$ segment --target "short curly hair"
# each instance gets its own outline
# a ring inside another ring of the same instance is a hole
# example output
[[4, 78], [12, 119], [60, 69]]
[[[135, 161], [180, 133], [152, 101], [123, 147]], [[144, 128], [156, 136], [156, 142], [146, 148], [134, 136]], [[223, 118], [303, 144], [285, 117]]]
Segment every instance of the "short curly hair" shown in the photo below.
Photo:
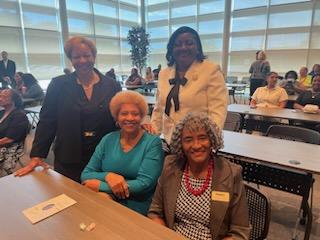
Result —
[[85, 37], [77, 36], [75, 36], [66, 41], [65, 45], [64, 46], [64, 51], [67, 57], [71, 60], [72, 52], [74, 47], [78, 45], [83, 44], [89, 47], [91, 51], [93, 56], [96, 57], [97, 53], [97, 49], [93, 41]]
[[171, 139], [170, 150], [171, 148], [171, 153], [176, 155], [178, 160], [186, 159], [182, 147], [182, 132], [184, 128], [192, 132], [199, 131], [200, 129], [204, 129], [208, 135], [211, 143], [212, 150], [215, 154], [219, 149], [223, 148], [223, 143], [222, 132], [218, 126], [214, 122], [210, 120], [207, 114], [201, 113], [188, 113], [176, 126], [173, 132]]
[[117, 121], [118, 115], [121, 108], [122, 104], [135, 104], [138, 108], [140, 112], [141, 117], [144, 118], [146, 115], [148, 111], [148, 106], [146, 101], [142, 95], [137, 92], [131, 91], [121, 91], [123, 92], [119, 92], [111, 99], [110, 104], [110, 110], [113, 117], [115, 121]]

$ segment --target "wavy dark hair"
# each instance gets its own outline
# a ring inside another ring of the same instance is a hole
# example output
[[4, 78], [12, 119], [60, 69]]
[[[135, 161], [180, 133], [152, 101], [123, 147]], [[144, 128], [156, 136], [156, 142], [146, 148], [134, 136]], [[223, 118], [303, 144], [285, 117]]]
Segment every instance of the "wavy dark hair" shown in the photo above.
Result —
[[188, 33], [192, 34], [196, 41], [198, 50], [198, 53], [196, 57], [197, 61], [202, 62], [206, 57], [203, 53], [203, 51], [201, 41], [199, 35], [195, 30], [191, 28], [186, 26], [181, 26], [183, 27], [178, 28], [171, 36], [167, 45], [167, 50], [166, 57], [168, 66], [172, 66], [175, 62], [175, 60], [173, 56], [173, 50], [176, 39], [178, 36], [184, 33]]
[[37, 84], [38, 84], [38, 82], [36, 78], [31, 74], [30, 73], [26, 73], [22, 75], [22, 79], [24, 84], [27, 88], [30, 88], [32, 85]]
[[293, 75], [295, 80], [298, 79], [298, 75], [296, 71], [292, 70], [288, 71], [285, 75], [285, 79], [287, 79], [290, 73], [291, 74]]

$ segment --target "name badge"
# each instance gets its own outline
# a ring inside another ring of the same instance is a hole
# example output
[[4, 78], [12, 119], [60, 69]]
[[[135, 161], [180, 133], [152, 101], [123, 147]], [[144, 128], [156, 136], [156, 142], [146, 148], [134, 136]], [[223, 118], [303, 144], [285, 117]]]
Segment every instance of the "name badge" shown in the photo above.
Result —
[[214, 201], [227, 202], [231, 201], [230, 200], [229, 192], [228, 192], [212, 191], [211, 195], [211, 199]]

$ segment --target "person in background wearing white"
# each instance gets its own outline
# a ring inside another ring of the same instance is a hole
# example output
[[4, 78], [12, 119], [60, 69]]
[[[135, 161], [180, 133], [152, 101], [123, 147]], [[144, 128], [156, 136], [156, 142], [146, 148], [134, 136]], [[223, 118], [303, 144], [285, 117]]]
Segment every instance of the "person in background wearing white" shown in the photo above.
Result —
[[[267, 86], [257, 88], [253, 95], [250, 103], [250, 107], [253, 108], [261, 107], [268, 108], [285, 108], [287, 103], [288, 98], [288, 94], [286, 92], [284, 88], [277, 86], [278, 74], [275, 72], [270, 72], [267, 76]], [[279, 119], [254, 116], [256, 117], [246, 117], [246, 133], [252, 133], [252, 129], [253, 129], [255, 124], [259, 125], [262, 132], [265, 132], [269, 126], [273, 123], [279, 122]]]
[[250, 105], [251, 108], [261, 107], [278, 108], [284, 108], [286, 105], [288, 98], [288, 96], [285, 90], [277, 85], [278, 75], [276, 72], [270, 72], [267, 76], [267, 86], [258, 88], [254, 93], [251, 100]]
[[152, 82], [154, 79], [154, 75], [153, 75], [151, 67], [147, 67], [146, 71], [145, 82], [146, 83]]

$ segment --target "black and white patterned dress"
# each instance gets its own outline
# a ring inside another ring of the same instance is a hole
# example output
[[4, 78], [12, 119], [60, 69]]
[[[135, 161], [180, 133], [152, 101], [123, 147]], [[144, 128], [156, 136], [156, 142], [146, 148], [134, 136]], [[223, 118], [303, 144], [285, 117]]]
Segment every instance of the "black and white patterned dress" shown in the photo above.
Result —
[[[179, 191], [176, 204], [174, 230], [180, 233], [186, 237], [192, 240], [211, 240], [210, 221], [210, 208], [211, 192], [211, 188], [212, 174], [210, 179], [208, 188], [199, 196], [195, 196], [187, 191], [185, 183], [185, 174], [183, 174], [180, 191]], [[190, 176], [190, 183], [193, 188], [196, 189], [200, 188], [204, 183], [206, 179], [196, 179]]]

